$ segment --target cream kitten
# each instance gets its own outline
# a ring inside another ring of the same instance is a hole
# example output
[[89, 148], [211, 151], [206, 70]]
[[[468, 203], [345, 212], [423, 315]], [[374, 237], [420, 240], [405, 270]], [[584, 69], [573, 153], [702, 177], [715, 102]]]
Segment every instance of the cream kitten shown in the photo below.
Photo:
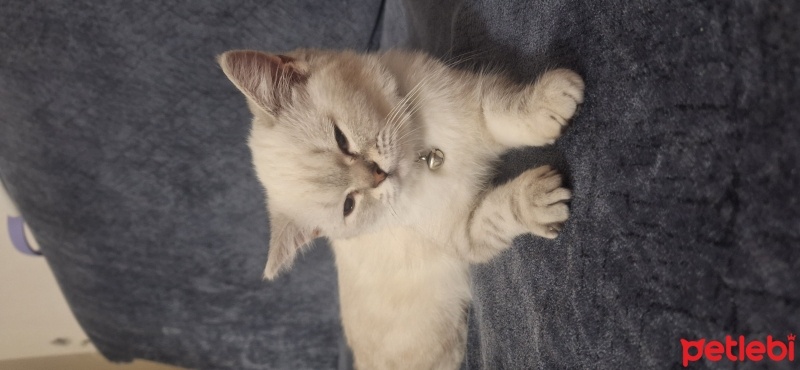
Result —
[[[316, 237], [327, 237], [335, 249], [343, 326], [358, 369], [457, 369], [463, 359], [466, 337], [466, 311], [471, 298], [468, 264], [486, 262], [509, 247], [514, 237], [527, 233], [554, 239], [568, 217], [569, 190], [561, 187], [562, 177], [548, 165], [528, 170], [510, 182], [489, 189], [492, 162], [510, 147], [552, 145], [583, 99], [584, 83], [579, 75], [563, 68], [546, 72], [533, 85], [519, 85], [502, 76], [456, 70], [422, 53], [397, 51], [373, 54], [300, 49], [280, 56], [253, 51], [229, 51], [218, 58], [225, 75], [244, 93], [254, 117], [249, 143], [257, 175], [268, 193], [271, 236], [265, 278], [272, 279], [291, 266], [298, 251]], [[432, 170], [417, 159], [435, 147], [446, 156], [440, 169]]]

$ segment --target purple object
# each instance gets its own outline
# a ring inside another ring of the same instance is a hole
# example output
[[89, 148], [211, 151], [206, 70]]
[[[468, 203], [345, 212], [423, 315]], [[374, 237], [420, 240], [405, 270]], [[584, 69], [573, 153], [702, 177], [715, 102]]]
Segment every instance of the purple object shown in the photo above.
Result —
[[22, 217], [18, 217], [8, 216], [7, 223], [8, 230], [12, 244], [18, 251], [24, 254], [34, 256], [42, 256], [41, 252], [32, 248], [27, 241], [24, 231], [24, 221]]

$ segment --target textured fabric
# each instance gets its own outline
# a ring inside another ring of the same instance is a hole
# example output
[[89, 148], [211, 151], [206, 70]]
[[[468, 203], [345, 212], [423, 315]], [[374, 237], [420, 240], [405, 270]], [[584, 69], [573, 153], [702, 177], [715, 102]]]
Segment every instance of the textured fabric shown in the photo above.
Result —
[[[574, 195], [571, 218], [557, 241], [521, 236], [510, 250], [491, 263], [473, 269], [475, 303], [471, 311], [467, 368], [505, 369], [562, 368], [611, 369], [682, 368], [680, 339], [722, 339], [731, 334], [764, 341], [768, 334], [787, 340], [787, 334], [800, 332], [800, 106], [800, 92], [800, 7], [796, 1], [708, 1], [643, 2], [635, 1], [400, 1], [388, 0], [381, 48], [403, 45], [421, 49], [465, 66], [488, 66], [507, 71], [521, 81], [531, 81], [544, 68], [560, 66], [577, 69], [586, 79], [586, 101], [562, 139], [551, 149], [510, 152], [502, 166], [501, 180], [543, 163], [555, 164], [566, 174]], [[719, 362], [700, 361], [691, 368], [796, 368], [796, 362], [731, 363], [725, 359]]]
[[215, 64], [214, 56], [233, 47], [281, 51], [298, 47], [367, 48], [379, 14], [380, 1], [354, 0], [320, 3], [310, 0], [274, 2], [228, 1], [18, 1], [4, 2], [0, 16], [0, 175], [37, 238], [77, 319], [100, 351], [112, 360], [125, 361], [138, 357], [196, 368], [265, 369], [330, 369], [338, 367], [340, 329], [334, 268], [329, 248], [315, 248], [298, 261], [294, 272], [271, 284], [260, 280], [267, 254], [268, 228], [263, 192], [255, 177], [245, 142], [250, 123], [245, 101]]

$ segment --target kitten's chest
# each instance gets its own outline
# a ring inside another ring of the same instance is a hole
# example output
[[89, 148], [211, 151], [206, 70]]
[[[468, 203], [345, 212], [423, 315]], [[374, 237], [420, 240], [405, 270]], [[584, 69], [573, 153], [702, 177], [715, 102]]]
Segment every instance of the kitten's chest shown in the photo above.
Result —
[[371, 294], [375, 292], [385, 292], [388, 298], [392, 294], [400, 296], [407, 295], [417, 297], [423, 301], [432, 299], [437, 300], [437, 296], [449, 295], [443, 291], [446, 286], [467, 286], [467, 277], [468, 265], [445, 247], [409, 228], [387, 228], [379, 233], [363, 235], [353, 239], [333, 242], [342, 294]]
[[[464, 309], [470, 298], [468, 264], [455, 257], [442, 252], [440, 247], [410, 230], [397, 228], [344, 241], [333, 241], [338, 273], [341, 315], [348, 340], [357, 357], [378, 363], [389, 360], [408, 361], [409, 355], [422, 359], [440, 358], [451, 352], [460, 360], [465, 324]], [[454, 347], [449, 349], [442, 348], [443, 343], [451, 343]]]
[[479, 193], [486, 187], [491, 175], [493, 167], [501, 151], [486, 130], [479, 110], [472, 106], [473, 101], [465, 101], [465, 106], [456, 105], [456, 98], [431, 98], [417, 114], [418, 123], [424, 128], [424, 150], [440, 149], [444, 156], [444, 162], [437, 170], [430, 170], [423, 164], [417, 167], [418, 179], [409, 189], [407, 201], [412, 208], [409, 213], [412, 217], [407, 222], [424, 228], [431, 226], [442, 231], [447, 231], [462, 222], [469, 213]]
[[487, 187], [490, 180], [494, 162], [498, 157], [497, 153], [488, 149], [474, 140], [466, 138], [461, 142], [442, 140], [437, 140], [434, 136], [431, 140], [433, 146], [443, 151], [445, 157], [444, 164], [438, 170], [430, 170], [425, 166], [420, 166], [418, 181], [407, 189], [403, 202], [404, 207], [400, 213], [405, 223], [426, 236], [435, 240], [449, 248], [460, 243], [465, 243], [459, 232], [468, 221], [471, 211], [477, 202], [483, 189]]

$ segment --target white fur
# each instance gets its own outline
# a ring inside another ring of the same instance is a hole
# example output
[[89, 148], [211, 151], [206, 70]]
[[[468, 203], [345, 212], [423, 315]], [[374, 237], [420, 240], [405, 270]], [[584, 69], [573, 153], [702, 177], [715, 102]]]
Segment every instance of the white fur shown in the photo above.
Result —
[[[255, 116], [250, 143], [256, 171], [268, 194], [272, 233], [266, 276], [271, 278], [290, 266], [297, 250], [316, 236], [328, 236], [333, 246], [337, 264], [343, 325], [358, 369], [457, 369], [463, 359], [466, 336], [466, 311], [470, 298], [468, 264], [487, 261], [508, 247], [514, 237], [528, 232], [554, 239], [568, 215], [569, 190], [561, 188], [561, 177], [547, 165], [527, 171], [516, 179], [493, 189], [486, 187], [492, 164], [503, 151], [516, 146], [553, 144], [583, 98], [583, 80], [574, 72], [561, 69], [545, 73], [536, 84], [523, 87], [501, 76], [457, 71], [421, 53], [392, 51], [381, 54], [360, 55], [352, 53], [301, 50], [288, 54], [290, 61], [239, 50], [221, 55], [220, 63], [228, 76], [246, 95]], [[446, 154], [443, 167], [433, 172], [414, 159], [431, 148], [438, 148]], [[354, 156], [341, 153], [333, 137], [334, 123], [346, 135]], [[390, 176], [374, 188], [370, 166], [374, 162]], [[342, 201], [353, 193], [357, 204], [351, 215], [342, 215]], [[264, 86], [274, 86], [279, 95], [264, 91]]]

